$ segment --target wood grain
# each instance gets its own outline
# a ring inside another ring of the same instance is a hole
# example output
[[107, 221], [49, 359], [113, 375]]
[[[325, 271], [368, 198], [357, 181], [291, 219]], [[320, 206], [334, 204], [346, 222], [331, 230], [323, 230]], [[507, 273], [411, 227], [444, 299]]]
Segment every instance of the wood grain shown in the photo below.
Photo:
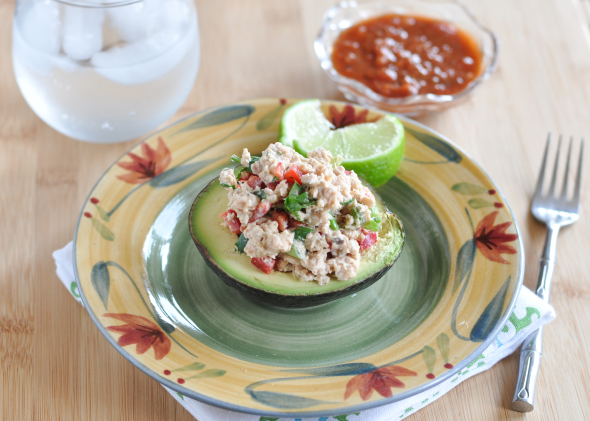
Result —
[[[112, 145], [93, 145], [71, 140], [47, 127], [28, 107], [15, 84], [11, 60], [11, 24], [14, 5], [11, 0], [0, 1], [0, 420], [189, 420], [193, 419], [160, 385], [128, 363], [104, 339], [85, 312], [58, 282], [51, 253], [71, 240], [78, 214], [88, 192], [104, 170], [135, 142]], [[419, 120], [450, 138], [485, 168], [503, 192], [517, 217], [527, 254], [525, 284], [534, 287], [545, 229], [529, 215], [529, 204], [547, 132], [590, 137], [590, 0], [466, 0], [476, 15], [498, 34], [501, 44], [499, 69], [467, 102], [448, 111], [423, 117]], [[186, 103], [170, 121], [217, 104], [260, 97], [314, 97], [342, 99], [332, 82], [321, 71], [312, 46], [324, 11], [333, 4], [333, 0], [250, 0], [197, 0], [202, 44], [202, 60], [197, 80]], [[470, 379], [408, 419], [415, 420], [590, 420], [590, 279], [590, 226], [588, 222], [590, 192], [585, 182], [581, 221], [560, 233], [552, 301], [559, 318], [546, 328], [545, 347], [534, 413], [524, 415], [508, 410], [516, 379], [518, 354], [512, 355], [488, 371]]]

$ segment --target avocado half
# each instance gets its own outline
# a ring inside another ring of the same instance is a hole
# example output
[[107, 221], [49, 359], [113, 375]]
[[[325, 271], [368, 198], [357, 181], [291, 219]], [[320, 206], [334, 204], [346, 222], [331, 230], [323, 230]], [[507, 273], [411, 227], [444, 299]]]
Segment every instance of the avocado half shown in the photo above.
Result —
[[389, 212], [379, 196], [373, 191], [379, 209], [382, 215], [382, 230], [378, 233], [379, 239], [374, 246], [363, 253], [361, 263], [356, 277], [348, 281], [331, 280], [327, 285], [320, 285], [316, 282], [306, 282], [296, 279], [290, 272], [286, 273], [275, 271], [265, 274], [251, 264], [250, 258], [244, 253], [237, 252], [235, 245], [238, 237], [220, 224], [224, 221], [219, 215], [227, 210], [227, 192], [216, 177], [203, 189], [194, 201], [189, 214], [189, 231], [194, 242], [207, 264], [226, 284], [251, 297], [268, 304], [290, 308], [299, 308], [317, 306], [350, 295], [370, 286], [382, 277], [393, 265], [400, 256], [405, 239], [404, 229], [401, 220], [394, 214]]

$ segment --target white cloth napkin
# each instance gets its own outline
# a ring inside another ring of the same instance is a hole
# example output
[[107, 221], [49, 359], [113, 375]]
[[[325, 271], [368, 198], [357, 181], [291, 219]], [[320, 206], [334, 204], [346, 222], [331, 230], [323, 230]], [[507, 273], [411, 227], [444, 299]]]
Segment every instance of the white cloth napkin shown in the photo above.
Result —
[[[374, 421], [397, 420], [405, 418], [441, 397], [447, 392], [465, 380], [492, 367], [495, 363], [514, 352], [531, 332], [553, 320], [556, 313], [550, 304], [546, 303], [524, 286], [521, 291], [515, 307], [509, 320], [496, 339], [478, 358], [456, 375], [444, 382], [424, 392], [401, 401], [357, 413], [332, 417], [320, 417], [300, 419], [294, 421]], [[200, 421], [274, 421], [293, 420], [293, 418], [282, 418], [258, 416], [225, 410], [194, 400], [166, 387], [164, 387], [181, 405]], [[82, 304], [74, 274], [73, 261], [73, 243], [71, 242], [62, 249], [58, 250], [53, 253], [57, 268], [57, 275], [76, 300]]]

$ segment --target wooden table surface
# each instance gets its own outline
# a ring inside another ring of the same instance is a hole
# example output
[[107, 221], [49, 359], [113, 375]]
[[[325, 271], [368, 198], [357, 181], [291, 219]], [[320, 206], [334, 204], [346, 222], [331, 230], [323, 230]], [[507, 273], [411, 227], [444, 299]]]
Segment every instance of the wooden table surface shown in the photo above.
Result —
[[[11, 25], [14, 1], [0, 0], [0, 420], [189, 420], [193, 418], [158, 383], [134, 367], [107, 343], [83, 308], [73, 300], [56, 276], [52, 252], [72, 239], [77, 217], [88, 192], [105, 169], [137, 141], [111, 145], [88, 144], [67, 138], [44, 124], [28, 107], [16, 86], [11, 63]], [[499, 36], [501, 44], [499, 66], [494, 75], [465, 103], [449, 110], [418, 119], [454, 141], [484, 167], [506, 196], [520, 226], [526, 252], [525, 285], [534, 287], [545, 230], [529, 214], [529, 203], [548, 132], [590, 137], [590, 0], [467, 0], [474, 13]], [[335, 0], [227, 0], [219, 1], [197, 0], [203, 54], [199, 74], [187, 101], [170, 122], [211, 106], [258, 97], [310, 97], [344, 99], [323, 73], [313, 52], [313, 42], [324, 12]], [[511, 355], [488, 371], [465, 382], [409, 419], [414, 420], [590, 420], [590, 223], [590, 183], [585, 182], [581, 221], [560, 233], [552, 301], [559, 317], [546, 328], [544, 357], [538, 383], [535, 412], [525, 415], [508, 410], [516, 379], [518, 354]]]

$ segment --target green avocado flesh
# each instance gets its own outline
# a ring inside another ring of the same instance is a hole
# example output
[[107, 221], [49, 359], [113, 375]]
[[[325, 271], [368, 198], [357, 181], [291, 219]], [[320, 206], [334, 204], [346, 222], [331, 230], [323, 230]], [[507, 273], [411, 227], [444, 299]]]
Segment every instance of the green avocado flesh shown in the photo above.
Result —
[[[331, 280], [327, 285], [320, 285], [316, 282], [306, 282], [298, 280], [290, 272], [284, 273], [276, 270], [267, 275], [252, 265], [249, 257], [244, 253], [238, 252], [235, 247], [238, 236], [220, 224], [224, 221], [219, 215], [227, 210], [228, 199], [226, 189], [220, 185], [219, 180], [215, 179], [201, 192], [193, 204], [189, 218], [189, 228], [193, 239], [199, 250], [211, 268], [229, 285], [242, 290], [252, 289], [282, 296], [309, 298], [319, 295], [325, 296], [326, 300], [312, 300], [314, 306], [330, 300], [330, 295], [335, 295], [333, 299], [350, 294], [362, 289], [359, 284], [369, 281], [368, 286], [382, 276], [390, 268], [400, 255], [404, 242], [404, 229], [398, 217], [388, 211], [377, 195], [377, 205], [382, 216], [382, 229], [378, 234], [379, 240], [375, 245], [363, 253], [360, 267], [355, 278], [347, 281]], [[350, 289], [350, 293], [335, 293]], [[304, 303], [287, 306], [306, 306]], [[233, 281], [237, 281], [240, 285], [236, 285]], [[281, 304], [280, 300], [274, 304]]]

